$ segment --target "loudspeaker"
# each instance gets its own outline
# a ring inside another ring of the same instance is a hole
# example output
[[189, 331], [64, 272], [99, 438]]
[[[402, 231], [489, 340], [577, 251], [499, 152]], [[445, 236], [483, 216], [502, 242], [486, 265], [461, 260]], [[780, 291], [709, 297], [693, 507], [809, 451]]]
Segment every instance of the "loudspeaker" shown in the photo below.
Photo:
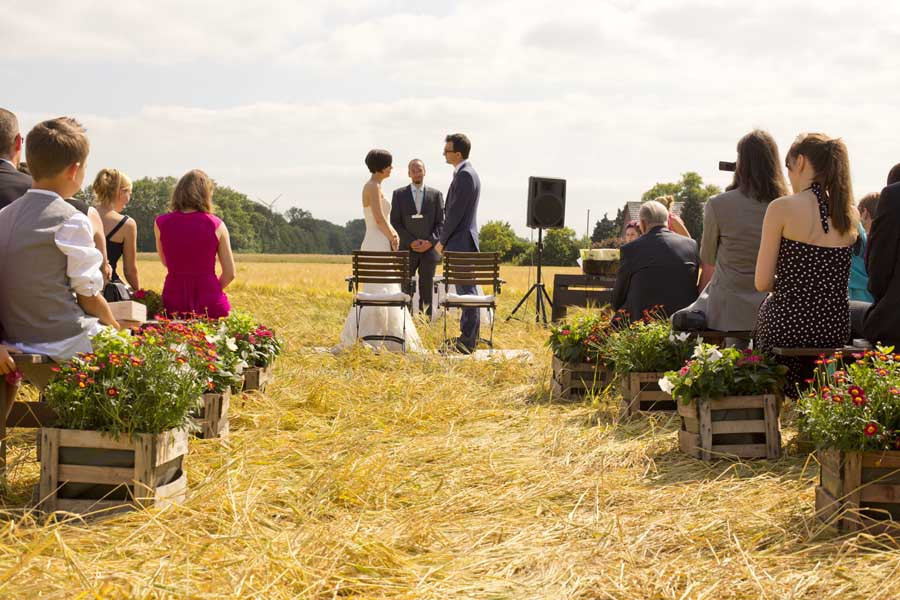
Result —
[[566, 181], [562, 179], [557, 179], [531, 176], [529, 182], [527, 213], [527, 227], [532, 228], [552, 229], [564, 227], [565, 213]]

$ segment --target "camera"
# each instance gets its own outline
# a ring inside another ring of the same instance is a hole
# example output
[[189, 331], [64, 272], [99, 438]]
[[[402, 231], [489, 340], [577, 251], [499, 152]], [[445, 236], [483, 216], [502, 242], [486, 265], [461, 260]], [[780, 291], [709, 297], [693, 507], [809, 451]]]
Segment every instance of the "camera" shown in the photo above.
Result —
[[719, 167], [718, 167], [720, 171], [725, 171], [732, 172], [736, 171], [736, 162], [719, 161]]

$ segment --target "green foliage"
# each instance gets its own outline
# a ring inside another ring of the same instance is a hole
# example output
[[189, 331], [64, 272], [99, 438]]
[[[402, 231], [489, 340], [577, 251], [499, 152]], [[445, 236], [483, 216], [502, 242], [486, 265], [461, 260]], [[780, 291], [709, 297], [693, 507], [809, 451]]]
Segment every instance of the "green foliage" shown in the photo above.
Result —
[[[660, 382], [660, 388], [686, 404], [697, 398], [709, 400], [726, 396], [742, 396], [763, 394], [777, 392], [783, 385], [787, 368], [777, 363], [771, 358], [751, 350], [742, 351], [732, 348], [721, 349], [711, 344], [698, 344], [694, 349], [692, 356], [678, 371], [668, 371]], [[676, 334], [676, 338], [683, 335], [686, 339], [688, 334]]]
[[574, 266], [578, 257], [580, 248], [577, 240], [575, 231], [569, 228], [561, 228], [559, 229], [551, 229], [544, 232], [543, 245], [543, 264], [547, 265], [564, 266]]
[[603, 219], [597, 221], [591, 236], [591, 242], [597, 242], [618, 237], [621, 230], [621, 226], [618, 222], [619, 218], [623, 218], [623, 210], [619, 209], [617, 219], [613, 220], [608, 218], [608, 213], [604, 213]]
[[664, 372], [679, 368], [691, 354], [693, 344], [686, 336], [674, 337], [670, 321], [649, 313], [642, 320], [617, 326], [602, 346], [601, 351], [606, 360], [614, 364], [617, 375], [635, 372]]
[[498, 221], [489, 221], [482, 226], [479, 232], [479, 243], [481, 251], [486, 252], [499, 252], [502, 260], [508, 260], [514, 243], [517, 236], [508, 222]]
[[606, 314], [593, 312], [584, 312], [577, 315], [568, 322], [552, 325], [550, 329], [551, 333], [547, 343], [554, 355], [566, 362], [605, 364], [603, 356], [602, 347], [606, 337], [611, 331], [610, 317]]
[[137, 302], [146, 306], [147, 310], [147, 316], [148, 320], [153, 320], [158, 315], [164, 313], [164, 308], [161, 296], [158, 292], [147, 289], [139, 289], [134, 292], [132, 299]]
[[852, 451], [900, 450], [900, 354], [894, 355], [894, 347], [880, 347], [876, 350], [852, 355], [856, 361], [847, 364], [841, 355], [831, 358], [820, 357], [817, 361], [817, 368], [807, 395], [799, 400], [800, 421], [798, 426], [808, 434], [818, 447]]
[[186, 344], [164, 344], [152, 338], [133, 338], [126, 333], [105, 330], [92, 339], [93, 353], [80, 355], [54, 368], [57, 374], [44, 390], [45, 401], [58, 414], [61, 428], [109, 432], [113, 435], [141, 433], [158, 433], [175, 428], [191, 428], [190, 413], [199, 407], [206, 380], [190, 363], [190, 352]]
[[722, 193], [719, 187], [711, 184], [704, 185], [702, 177], [695, 172], [685, 172], [679, 182], [658, 183], [642, 195], [642, 203], [663, 195], [671, 195], [675, 197], [675, 202], [683, 202], [681, 217], [688, 231], [694, 239], [701, 240], [703, 228], [703, 214], [705, 203], [710, 197]]
[[252, 367], [266, 367], [273, 363], [282, 350], [284, 344], [271, 330], [257, 323], [253, 316], [245, 311], [234, 309], [226, 318], [222, 319], [225, 335], [234, 339], [237, 354], [246, 365]]

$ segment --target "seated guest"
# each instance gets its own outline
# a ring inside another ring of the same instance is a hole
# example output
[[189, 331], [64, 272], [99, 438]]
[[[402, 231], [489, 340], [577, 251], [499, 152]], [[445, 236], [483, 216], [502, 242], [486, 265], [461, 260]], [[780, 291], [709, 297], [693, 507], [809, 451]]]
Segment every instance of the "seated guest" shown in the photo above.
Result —
[[19, 130], [16, 116], [8, 110], [0, 108], [0, 210], [25, 194], [32, 184], [32, 178], [27, 174], [18, 171], [24, 140]]
[[[154, 227], [158, 254], [167, 271], [162, 297], [165, 310], [170, 314], [189, 313], [216, 318], [227, 316], [230, 311], [230, 305], [224, 290], [235, 278], [235, 268], [227, 226], [213, 214], [212, 198], [215, 184], [203, 171], [193, 170], [182, 177], [175, 188], [168, 213], [157, 217]], [[221, 265], [221, 276], [216, 276], [216, 257]]]
[[[770, 202], [765, 216], [755, 275], [755, 286], [761, 292], [771, 292], [761, 305], [758, 314], [756, 348], [765, 351], [776, 347], [799, 348], [842, 347], [850, 338], [848, 287], [852, 248], [857, 236], [858, 214], [854, 206], [847, 149], [842, 140], [829, 138], [822, 134], [804, 134], [795, 141], [788, 152], [786, 163], [794, 194]], [[811, 361], [783, 360], [790, 370], [785, 391], [792, 395], [796, 393], [796, 385], [811, 375]]]
[[625, 226], [623, 236], [624, 243], [629, 243], [639, 238], [641, 234], [639, 221], [633, 220], [628, 222]]
[[679, 216], [675, 215], [672, 211], [674, 203], [674, 196], [670, 195], [666, 195], [655, 198], [656, 201], [661, 203], [668, 210], [668, 216], [667, 225], [670, 231], [686, 237], [691, 237], [683, 222]]
[[867, 238], [876, 211], [879, 198], [879, 193], [870, 193], [862, 198], [858, 205], [860, 220], [858, 227], [858, 237], [852, 254], [849, 288], [849, 297], [851, 301], [858, 301], [871, 303], [874, 299], [868, 290], [868, 275], [865, 263], [865, 258], [867, 247]]
[[898, 181], [894, 181], [882, 190], [870, 231], [866, 256], [866, 264], [868, 276], [868, 289], [874, 299], [871, 304], [853, 302], [854, 336], [861, 335], [872, 343], [890, 345], [900, 348], [900, 255], [900, 171], [900, 165], [891, 171]]
[[110, 285], [105, 286], [104, 295], [108, 301], [128, 300], [131, 296], [121, 286], [122, 281], [117, 270], [119, 258], [123, 258], [123, 275], [133, 290], [141, 289], [137, 268], [137, 226], [135, 220], [121, 214], [131, 198], [132, 184], [128, 177], [115, 169], [102, 169], [97, 175], [92, 187], [99, 205], [99, 212], [105, 234], [106, 253], [111, 267]]
[[111, 274], [111, 270], [107, 259], [106, 248], [106, 242], [104, 237], [102, 220], [98, 212], [93, 206], [89, 206], [86, 201], [74, 198], [64, 198], [66, 202], [88, 217], [92, 227], [93, 233], [94, 244], [97, 249], [102, 255], [102, 263], [101, 270], [105, 282], [109, 280]]
[[63, 117], [37, 124], [28, 135], [26, 146], [27, 159], [34, 178], [33, 188], [0, 212], [0, 281], [15, 283], [0, 286], [0, 324], [6, 342], [21, 351], [48, 355], [58, 361], [69, 359], [77, 353], [91, 351], [90, 337], [101, 329], [99, 323], [119, 327], [102, 296], [101, 255], [94, 246], [92, 229], [88, 218], [63, 200], [79, 190], [84, 178], [89, 143], [82, 126], [74, 119]]
[[755, 290], [754, 278], [763, 222], [769, 203], [787, 192], [776, 142], [768, 132], [755, 130], [742, 137], [737, 146], [737, 161], [733, 181], [726, 192], [709, 199], [704, 210], [704, 230], [700, 249], [701, 271], [699, 287], [702, 296], [685, 311], [698, 311], [705, 314], [706, 328], [721, 331], [749, 331], [755, 328], [758, 309], [766, 294]]
[[613, 309], [624, 309], [632, 320], [640, 319], [645, 311], [661, 304], [666, 314], [671, 314], [693, 302], [697, 296], [697, 274], [699, 263], [697, 243], [688, 237], [680, 236], [667, 229], [668, 211], [660, 202], [649, 201], [642, 204], [639, 214], [642, 234], [638, 239], [623, 246], [620, 251], [620, 262], [613, 294]]

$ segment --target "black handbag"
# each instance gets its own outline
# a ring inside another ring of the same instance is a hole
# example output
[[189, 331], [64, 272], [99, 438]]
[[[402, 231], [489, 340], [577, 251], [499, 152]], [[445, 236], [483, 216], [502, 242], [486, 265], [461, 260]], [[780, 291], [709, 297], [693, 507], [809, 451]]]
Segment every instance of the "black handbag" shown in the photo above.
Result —
[[672, 326], [675, 331], [702, 331], [706, 329], [707, 321], [705, 312], [698, 310], [681, 310], [672, 315]]
[[115, 302], [131, 300], [132, 298], [132, 293], [126, 285], [120, 281], [111, 281], [106, 283], [103, 289], [103, 295], [107, 302]]

